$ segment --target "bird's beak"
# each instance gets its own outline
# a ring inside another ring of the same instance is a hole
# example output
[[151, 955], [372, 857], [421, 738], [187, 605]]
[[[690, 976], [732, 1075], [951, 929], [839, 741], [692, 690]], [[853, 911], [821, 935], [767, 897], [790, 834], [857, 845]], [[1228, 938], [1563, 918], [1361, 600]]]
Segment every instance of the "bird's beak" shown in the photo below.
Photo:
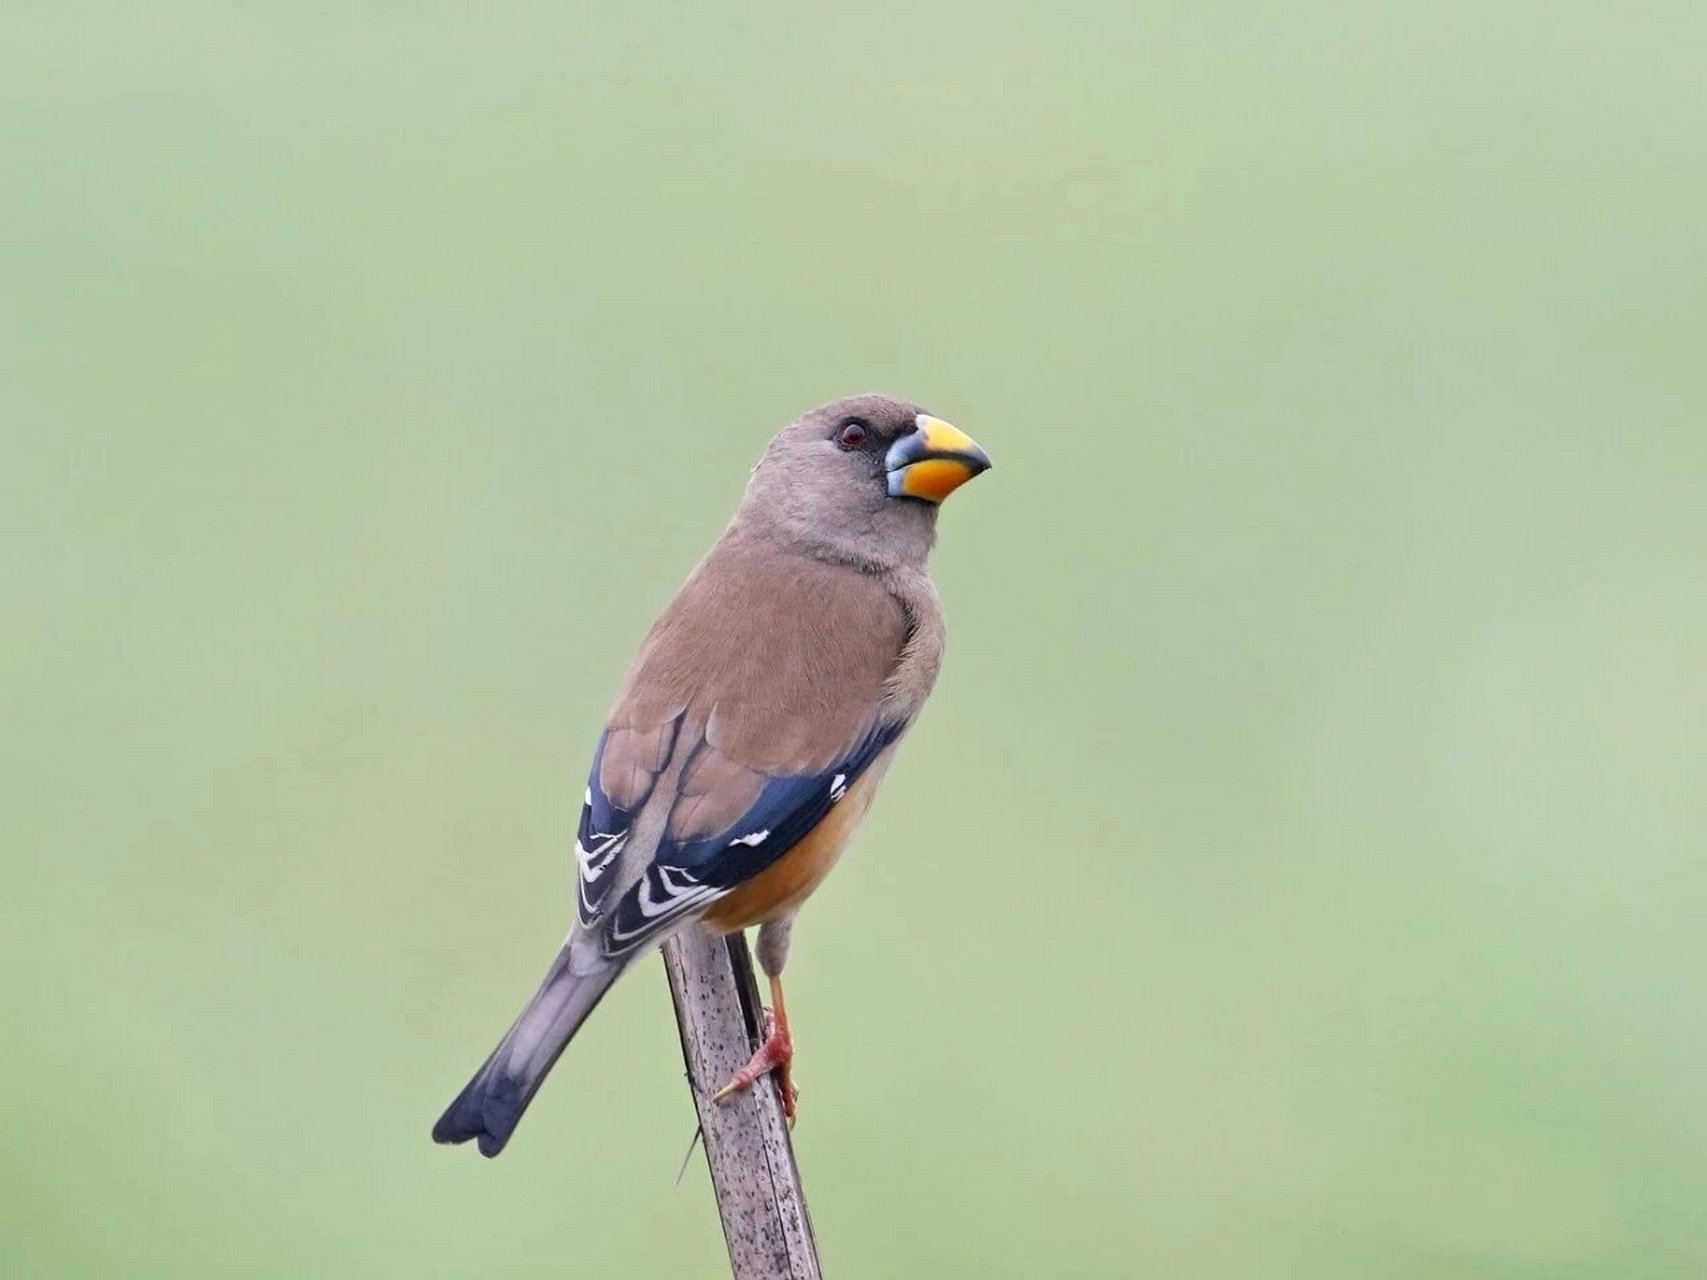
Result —
[[926, 414], [918, 414], [915, 430], [897, 439], [887, 452], [886, 459], [888, 493], [892, 497], [912, 498], [935, 504], [992, 465], [988, 456], [967, 434], [945, 421]]

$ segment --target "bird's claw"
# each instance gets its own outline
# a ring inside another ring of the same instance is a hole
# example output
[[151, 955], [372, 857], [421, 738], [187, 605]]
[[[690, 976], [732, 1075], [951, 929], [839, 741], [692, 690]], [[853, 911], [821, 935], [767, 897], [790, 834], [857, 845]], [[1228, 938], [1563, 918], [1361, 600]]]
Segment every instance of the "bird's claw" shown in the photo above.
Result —
[[794, 1054], [793, 1038], [785, 1024], [780, 1025], [770, 1012], [765, 1013], [765, 1037], [747, 1064], [734, 1074], [728, 1083], [712, 1096], [711, 1102], [721, 1105], [737, 1094], [748, 1090], [764, 1075], [774, 1072], [784, 1115], [792, 1128], [796, 1116], [799, 1091], [792, 1080], [791, 1067]]

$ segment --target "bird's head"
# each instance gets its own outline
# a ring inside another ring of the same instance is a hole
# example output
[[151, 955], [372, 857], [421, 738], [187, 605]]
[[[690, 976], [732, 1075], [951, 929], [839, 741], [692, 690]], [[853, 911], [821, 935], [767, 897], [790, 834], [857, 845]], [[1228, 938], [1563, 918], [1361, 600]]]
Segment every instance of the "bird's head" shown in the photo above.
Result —
[[991, 466], [990, 458], [967, 434], [915, 404], [886, 395], [868, 394], [839, 400], [813, 409], [777, 434], [752, 474], [739, 519], [784, 537], [803, 551], [874, 568], [923, 567], [933, 543], [938, 505], [956, 489]]

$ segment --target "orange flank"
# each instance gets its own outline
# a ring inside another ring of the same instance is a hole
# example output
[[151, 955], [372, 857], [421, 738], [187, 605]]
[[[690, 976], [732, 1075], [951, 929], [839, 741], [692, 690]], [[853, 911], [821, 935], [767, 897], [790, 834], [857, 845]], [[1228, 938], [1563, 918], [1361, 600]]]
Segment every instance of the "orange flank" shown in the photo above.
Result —
[[715, 903], [702, 919], [707, 927], [725, 934], [785, 915], [808, 897], [828, 874], [862, 822], [895, 748], [891, 747], [882, 752], [813, 830], [777, 861]]

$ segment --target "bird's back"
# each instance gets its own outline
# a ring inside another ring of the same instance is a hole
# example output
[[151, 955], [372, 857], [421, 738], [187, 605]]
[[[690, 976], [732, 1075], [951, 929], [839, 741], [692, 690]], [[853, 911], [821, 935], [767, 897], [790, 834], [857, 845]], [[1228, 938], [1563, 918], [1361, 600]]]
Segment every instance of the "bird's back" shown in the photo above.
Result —
[[[601, 778], [614, 803], [632, 802], [643, 775], [660, 766], [658, 728], [679, 717], [684, 731], [700, 725], [711, 750], [730, 764], [761, 773], [802, 772], [828, 766], [873, 726], [883, 707], [883, 692], [901, 659], [908, 632], [907, 614], [882, 579], [856, 569], [789, 552], [756, 535], [731, 531], [701, 562], [651, 629], [627, 674], [610, 715], [609, 730], [634, 744], [607, 742]], [[700, 825], [691, 813], [681, 815], [691, 831]], [[695, 771], [715, 768], [709, 760], [695, 762]]]

